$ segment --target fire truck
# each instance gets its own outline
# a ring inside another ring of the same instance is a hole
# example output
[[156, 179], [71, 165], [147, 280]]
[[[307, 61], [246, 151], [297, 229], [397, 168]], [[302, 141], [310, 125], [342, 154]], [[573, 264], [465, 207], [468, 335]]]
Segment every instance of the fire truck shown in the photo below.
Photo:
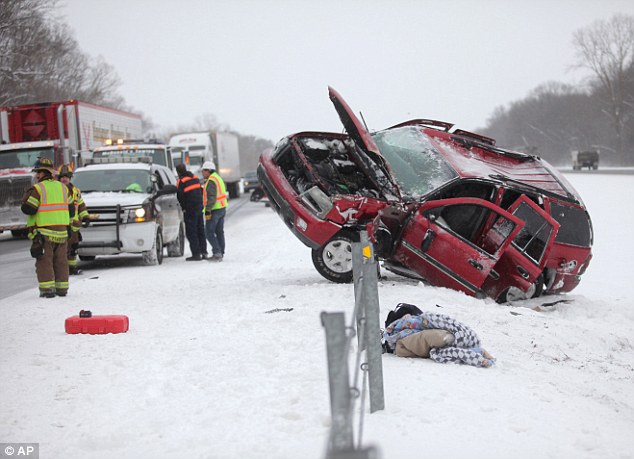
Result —
[[117, 138], [140, 138], [142, 134], [141, 116], [139, 115], [75, 100], [52, 102], [15, 106], [0, 107], [0, 232], [10, 230], [15, 237], [26, 235], [26, 216], [20, 210], [20, 202], [25, 191], [33, 184], [34, 178], [31, 170], [37, 158], [47, 158], [52, 160], [56, 167], [66, 163], [75, 164], [80, 156], [80, 152], [91, 150], [103, 144], [106, 139]]

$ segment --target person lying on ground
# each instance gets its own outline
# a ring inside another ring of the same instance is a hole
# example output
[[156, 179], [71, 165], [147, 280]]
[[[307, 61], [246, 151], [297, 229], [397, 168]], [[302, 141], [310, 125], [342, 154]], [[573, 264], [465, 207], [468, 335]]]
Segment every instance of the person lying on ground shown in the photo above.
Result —
[[480, 339], [472, 329], [450, 317], [445, 315], [426, 312], [417, 315], [407, 314], [389, 324], [384, 332], [384, 336], [388, 352], [394, 352], [397, 356], [429, 358], [440, 363], [460, 363], [472, 365], [478, 367], [491, 367], [495, 362], [495, 358], [480, 346]]

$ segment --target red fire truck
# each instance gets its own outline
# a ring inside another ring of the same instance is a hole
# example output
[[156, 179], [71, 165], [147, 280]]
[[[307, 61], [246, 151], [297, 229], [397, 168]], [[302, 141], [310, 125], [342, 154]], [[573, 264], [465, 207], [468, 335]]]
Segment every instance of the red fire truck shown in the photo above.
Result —
[[33, 179], [31, 169], [37, 158], [50, 158], [56, 166], [66, 163], [75, 163], [81, 151], [87, 151], [103, 144], [106, 139], [119, 138], [128, 139], [142, 137], [141, 115], [139, 115], [75, 100], [52, 102], [16, 106], [0, 107], [0, 232], [10, 230], [15, 237], [25, 234], [26, 217], [20, 210], [20, 201], [25, 191], [31, 186]]

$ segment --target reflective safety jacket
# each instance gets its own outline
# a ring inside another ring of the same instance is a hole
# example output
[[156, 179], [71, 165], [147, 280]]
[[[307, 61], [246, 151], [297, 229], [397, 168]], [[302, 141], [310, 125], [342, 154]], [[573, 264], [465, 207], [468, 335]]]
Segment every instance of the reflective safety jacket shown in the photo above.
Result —
[[210, 213], [211, 211], [228, 207], [227, 197], [226, 186], [223, 179], [219, 176], [217, 172], [213, 172], [205, 182], [204, 191], [204, 201], [205, 213]]
[[191, 172], [187, 172], [184, 176], [180, 177], [177, 182], [177, 198], [183, 210], [187, 212], [203, 212], [203, 194], [202, 187], [198, 178], [194, 176]]
[[67, 185], [72, 196], [75, 207], [75, 214], [71, 220], [71, 227], [74, 232], [80, 231], [81, 227], [81, 221], [89, 215], [87, 208], [83, 199], [81, 193], [80, 189], [75, 186], [71, 183]]
[[75, 213], [75, 208], [72, 194], [65, 185], [58, 181], [51, 179], [45, 179], [27, 190], [22, 202], [22, 209], [31, 208], [34, 212], [27, 212], [27, 225], [29, 229], [29, 237], [33, 237], [38, 233], [49, 238], [53, 242], [63, 242], [69, 236], [67, 231], [71, 219]]

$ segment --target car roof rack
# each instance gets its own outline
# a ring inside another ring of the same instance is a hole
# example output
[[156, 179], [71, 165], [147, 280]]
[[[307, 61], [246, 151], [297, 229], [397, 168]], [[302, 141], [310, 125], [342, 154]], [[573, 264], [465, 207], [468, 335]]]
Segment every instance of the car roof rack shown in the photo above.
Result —
[[415, 119], [406, 121], [390, 127], [387, 129], [392, 129], [407, 126], [423, 125], [429, 127], [435, 128], [439, 128], [446, 132], [454, 126], [454, 124], [447, 122], [435, 120], [427, 119]]

